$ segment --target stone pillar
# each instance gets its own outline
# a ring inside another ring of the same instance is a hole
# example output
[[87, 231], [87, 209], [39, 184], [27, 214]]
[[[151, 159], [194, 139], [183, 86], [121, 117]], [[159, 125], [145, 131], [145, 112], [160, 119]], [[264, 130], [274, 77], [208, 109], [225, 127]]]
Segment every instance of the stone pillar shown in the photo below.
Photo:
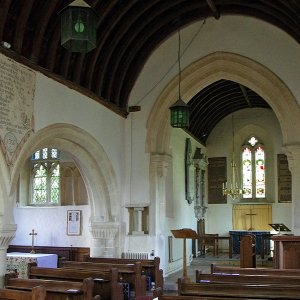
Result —
[[155, 253], [160, 256], [162, 269], [165, 269], [166, 258], [165, 257], [166, 249], [165, 232], [164, 232], [166, 216], [166, 198], [165, 192], [166, 178], [169, 164], [171, 160], [171, 156], [166, 154], [155, 154], [157, 153], [151, 155], [151, 207], [152, 207], [150, 215], [155, 217], [151, 217], [152, 229], [155, 234]]
[[142, 212], [144, 211], [144, 207], [134, 207], [134, 222], [135, 226], [134, 230], [132, 234], [144, 234], [144, 232], [142, 228]]
[[6, 261], [6, 257], [7, 249], [12, 239], [14, 238], [17, 227], [17, 225], [15, 224], [5, 224], [1, 230], [0, 228], [0, 287], [2, 288], [4, 285], [4, 278], [6, 271], [6, 265], [7, 265]]
[[90, 251], [90, 257], [119, 257], [119, 243], [117, 239], [119, 235], [119, 224], [115, 223], [107, 223], [95, 222], [90, 225], [90, 231], [92, 235], [93, 242]]
[[292, 230], [293, 234], [298, 235], [300, 235], [300, 183], [299, 185], [300, 179], [300, 144], [296, 144], [292, 145], [289, 145], [285, 147], [287, 151], [286, 152], [288, 160], [292, 178], [292, 206], [293, 210], [292, 219]]

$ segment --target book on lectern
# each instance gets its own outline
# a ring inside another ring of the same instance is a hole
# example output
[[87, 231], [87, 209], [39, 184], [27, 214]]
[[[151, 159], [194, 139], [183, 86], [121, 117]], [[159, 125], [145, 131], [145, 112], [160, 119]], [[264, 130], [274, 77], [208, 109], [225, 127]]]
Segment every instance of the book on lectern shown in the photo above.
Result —
[[274, 230], [280, 232], [278, 233], [285, 232], [290, 232], [291, 230], [286, 226], [282, 223], [276, 223], [272, 224], [269, 224]]

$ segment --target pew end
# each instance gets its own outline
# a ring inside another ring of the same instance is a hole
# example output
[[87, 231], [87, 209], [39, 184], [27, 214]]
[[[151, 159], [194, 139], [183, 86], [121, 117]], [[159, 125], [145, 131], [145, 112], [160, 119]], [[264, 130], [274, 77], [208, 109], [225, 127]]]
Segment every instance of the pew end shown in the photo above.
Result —
[[11, 300], [45, 300], [46, 298], [46, 291], [45, 287], [41, 286], [36, 286], [30, 291], [19, 290], [9, 289], [4, 288], [0, 289], [0, 299]]

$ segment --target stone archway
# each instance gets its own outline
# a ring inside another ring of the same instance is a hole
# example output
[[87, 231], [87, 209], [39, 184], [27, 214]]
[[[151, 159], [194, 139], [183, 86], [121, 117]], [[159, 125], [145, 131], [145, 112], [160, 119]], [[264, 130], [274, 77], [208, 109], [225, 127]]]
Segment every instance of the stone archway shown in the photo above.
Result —
[[[212, 83], [222, 79], [231, 80], [242, 84], [250, 88], [264, 98], [272, 108], [279, 121], [283, 136], [284, 145], [294, 144], [300, 141], [300, 132], [297, 128], [296, 124], [300, 124], [300, 109], [294, 97], [286, 85], [272, 72], [262, 65], [250, 59], [237, 54], [222, 52], [218, 52], [208, 55], [191, 64], [183, 70], [181, 87], [182, 91], [182, 98], [188, 102], [196, 93]], [[169, 117], [169, 107], [176, 101], [177, 95], [177, 78], [174, 78], [166, 87], [157, 99], [148, 119], [147, 126], [147, 151], [151, 153], [169, 153], [170, 132]]]
[[42, 129], [31, 136], [24, 146], [12, 169], [12, 177], [10, 194], [13, 194], [16, 188], [19, 175], [24, 163], [31, 154], [42, 147], [56, 147], [61, 150], [66, 151], [74, 160], [80, 171], [85, 182], [91, 209], [90, 224], [90, 229], [93, 239], [93, 247], [91, 247], [91, 255], [96, 256], [100, 256], [107, 255], [111, 256], [116, 255], [119, 248], [119, 243], [116, 239], [119, 232], [120, 208], [118, 204], [118, 190], [115, 173], [106, 153], [102, 147], [90, 134], [78, 127], [67, 124], [55, 124]]
[[[262, 97], [272, 108], [279, 122], [283, 139], [283, 146], [288, 156], [290, 168], [292, 172], [292, 180], [293, 218], [293, 230], [295, 234], [300, 232], [300, 220], [299, 222], [300, 204], [299, 198], [300, 192], [300, 186], [298, 183], [300, 179], [300, 108], [295, 98], [287, 86], [272, 72], [264, 66], [257, 62], [240, 55], [226, 52], [215, 52], [204, 57], [193, 63], [184, 69], [181, 75], [182, 79], [181, 84], [182, 98], [188, 102], [198, 91], [219, 80], [225, 79], [237, 82], [250, 88]], [[157, 99], [152, 109], [147, 122], [147, 129], [146, 150], [153, 156], [160, 154], [167, 155], [171, 153], [170, 148], [170, 143], [171, 127], [169, 124], [169, 108], [177, 99], [177, 83], [178, 79], [174, 78], [165, 88]], [[155, 194], [156, 187], [154, 179], [151, 184], [151, 192]], [[149, 168], [154, 168], [153, 163]]]

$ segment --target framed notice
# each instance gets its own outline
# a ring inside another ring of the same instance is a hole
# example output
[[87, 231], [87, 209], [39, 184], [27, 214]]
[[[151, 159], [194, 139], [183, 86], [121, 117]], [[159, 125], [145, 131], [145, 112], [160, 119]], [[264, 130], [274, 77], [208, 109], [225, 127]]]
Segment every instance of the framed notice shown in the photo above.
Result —
[[67, 213], [67, 235], [81, 235], [81, 210], [68, 210]]

